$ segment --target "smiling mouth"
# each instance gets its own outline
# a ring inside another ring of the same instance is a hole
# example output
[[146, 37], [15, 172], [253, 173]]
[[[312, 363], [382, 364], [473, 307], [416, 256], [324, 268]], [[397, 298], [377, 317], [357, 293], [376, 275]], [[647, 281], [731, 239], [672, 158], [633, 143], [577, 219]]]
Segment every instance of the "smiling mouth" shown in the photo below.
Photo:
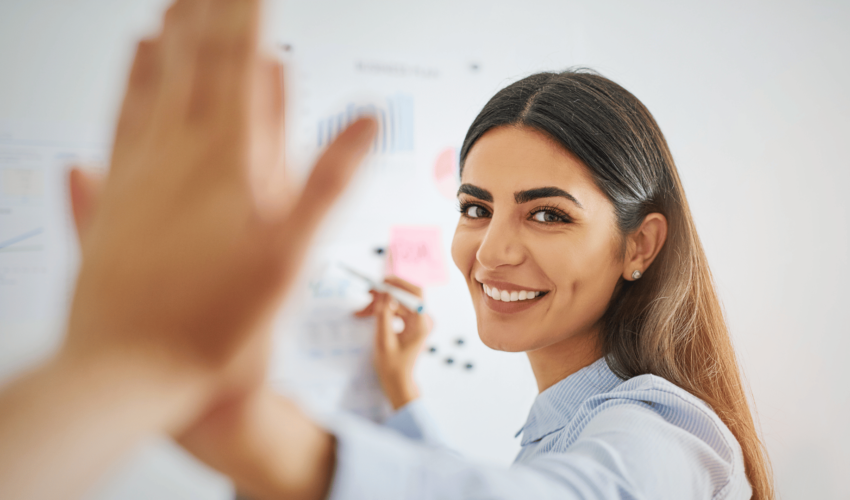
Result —
[[483, 293], [495, 301], [508, 302], [533, 301], [539, 299], [549, 293], [547, 291], [536, 291], [526, 290], [512, 291], [500, 290], [495, 287], [491, 287], [485, 284], [479, 282], [482, 288]]

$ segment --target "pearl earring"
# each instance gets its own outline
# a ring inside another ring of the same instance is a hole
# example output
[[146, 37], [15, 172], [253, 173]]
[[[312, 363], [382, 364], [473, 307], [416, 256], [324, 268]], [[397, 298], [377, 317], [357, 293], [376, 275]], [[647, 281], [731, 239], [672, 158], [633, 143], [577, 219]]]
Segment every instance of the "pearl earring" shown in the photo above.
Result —
[[631, 277], [635, 280], [641, 278], [642, 274], [639, 270], [635, 270], [632, 274]]

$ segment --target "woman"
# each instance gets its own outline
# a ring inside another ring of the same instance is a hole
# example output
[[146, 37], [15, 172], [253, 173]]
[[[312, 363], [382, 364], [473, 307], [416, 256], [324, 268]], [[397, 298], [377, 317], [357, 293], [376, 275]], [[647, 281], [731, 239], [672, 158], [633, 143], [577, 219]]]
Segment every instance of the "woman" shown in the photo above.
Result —
[[[281, 463], [293, 463], [301, 455], [300, 481], [314, 487], [325, 484], [333, 498], [774, 498], [769, 466], [755, 430], [721, 308], [669, 149], [651, 114], [632, 94], [604, 77], [585, 71], [534, 74], [503, 89], [490, 100], [470, 127], [461, 152], [460, 218], [452, 245], [453, 260], [466, 279], [477, 315], [479, 335], [490, 348], [528, 354], [540, 392], [522, 431], [522, 450], [510, 470], [475, 465], [437, 448], [411, 444], [375, 427], [356, 422], [330, 422], [334, 440], [284, 402], [277, 405], [280, 420], [311, 430], [312, 442], [299, 447], [283, 435], [276, 450], [255, 458], [254, 477], [242, 483], [259, 494], [301, 492], [294, 484], [260, 487], [256, 477], [278, 477]], [[418, 345], [427, 330], [426, 322], [380, 295], [362, 314], [378, 315], [377, 367], [385, 390], [398, 411], [391, 424], [409, 437], [428, 439], [430, 433], [414, 400], [418, 394], [410, 376]], [[242, 420], [229, 413], [230, 428], [256, 429], [261, 411], [241, 409]], [[396, 313], [408, 321], [400, 337], [392, 335], [391, 318]], [[200, 428], [199, 434], [185, 441], [190, 447], [212, 438]], [[286, 433], [267, 428], [264, 437]]]

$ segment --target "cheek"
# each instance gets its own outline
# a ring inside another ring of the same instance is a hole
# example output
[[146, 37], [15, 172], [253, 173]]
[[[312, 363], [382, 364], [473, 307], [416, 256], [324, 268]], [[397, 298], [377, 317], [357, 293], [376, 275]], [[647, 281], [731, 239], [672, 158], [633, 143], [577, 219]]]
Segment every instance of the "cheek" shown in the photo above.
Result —
[[478, 239], [475, 233], [463, 227], [461, 222], [457, 227], [452, 241], [451, 250], [452, 259], [459, 270], [465, 275], [470, 271], [475, 259], [475, 255], [478, 247]]
[[558, 301], [563, 305], [576, 306], [581, 310], [598, 313], [600, 305], [603, 309], [610, 299], [611, 292], [620, 274], [620, 266], [616, 260], [610, 238], [603, 236], [584, 235], [572, 244], [568, 241], [558, 242], [561, 244], [539, 245], [538, 256], [544, 263], [546, 274], [551, 277], [558, 291]]

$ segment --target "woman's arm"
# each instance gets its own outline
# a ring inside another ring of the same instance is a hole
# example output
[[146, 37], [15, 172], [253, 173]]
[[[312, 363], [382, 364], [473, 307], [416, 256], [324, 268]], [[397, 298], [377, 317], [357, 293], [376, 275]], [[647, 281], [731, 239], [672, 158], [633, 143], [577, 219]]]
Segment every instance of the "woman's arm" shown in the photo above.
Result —
[[[355, 313], [356, 317], [374, 316], [376, 320], [373, 355], [374, 366], [384, 393], [394, 409], [394, 413], [383, 424], [409, 438], [422, 441], [434, 445], [444, 445], [439, 431], [419, 398], [419, 389], [413, 377], [414, 368], [425, 341], [433, 326], [430, 316], [412, 311], [397, 303], [387, 294], [372, 291], [373, 300], [366, 308]], [[421, 288], [398, 277], [391, 276], [385, 279], [385, 283], [406, 291], [420, 298], [424, 296]], [[401, 331], [396, 332], [393, 323], [394, 318], [402, 319], [404, 325]]]
[[[699, 433], [680, 428], [681, 422], [671, 422], [639, 400], [608, 401], [574, 438], [568, 429], [559, 429], [546, 437], [548, 451], [509, 467], [478, 463], [461, 457], [448, 450], [426, 446], [362, 419], [346, 418], [328, 423], [325, 431], [277, 394], [264, 393], [267, 403], [255, 405], [256, 411], [269, 414], [239, 421], [252, 429], [239, 430], [227, 425], [210, 434], [199, 457], [230, 475], [249, 497], [261, 500], [281, 498], [345, 500], [367, 498], [371, 500], [465, 500], [472, 497], [499, 500], [616, 500], [636, 498], [743, 499], [751, 495], [739, 455], [718, 452], [717, 443], [725, 440], [708, 421]], [[238, 457], [220, 445], [233, 437], [254, 441], [238, 445]], [[655, 400], [644, 392], [639, 395]]]
[[[434, 325], [429, 315], [411, 311], [385, 293], [372, 291], [373, 300], [366, 308], [355, 313], [356, 317], [374, 316], [376, 320], [373, 355], [375, 368], [383, 391], [394, 410], [398, 410], [419, 397], [419, 389], [413, 378], [413, 371], [424, 342]], [[398, 277], [390, 276], [385, 279], [385, 283], [406, 291], [418, 297], [423, 298], [423, 292], [421, 288]], [[395, 317], [401, 319], [404, 325], [401, 331], [397, 332], [392, 324]]]

